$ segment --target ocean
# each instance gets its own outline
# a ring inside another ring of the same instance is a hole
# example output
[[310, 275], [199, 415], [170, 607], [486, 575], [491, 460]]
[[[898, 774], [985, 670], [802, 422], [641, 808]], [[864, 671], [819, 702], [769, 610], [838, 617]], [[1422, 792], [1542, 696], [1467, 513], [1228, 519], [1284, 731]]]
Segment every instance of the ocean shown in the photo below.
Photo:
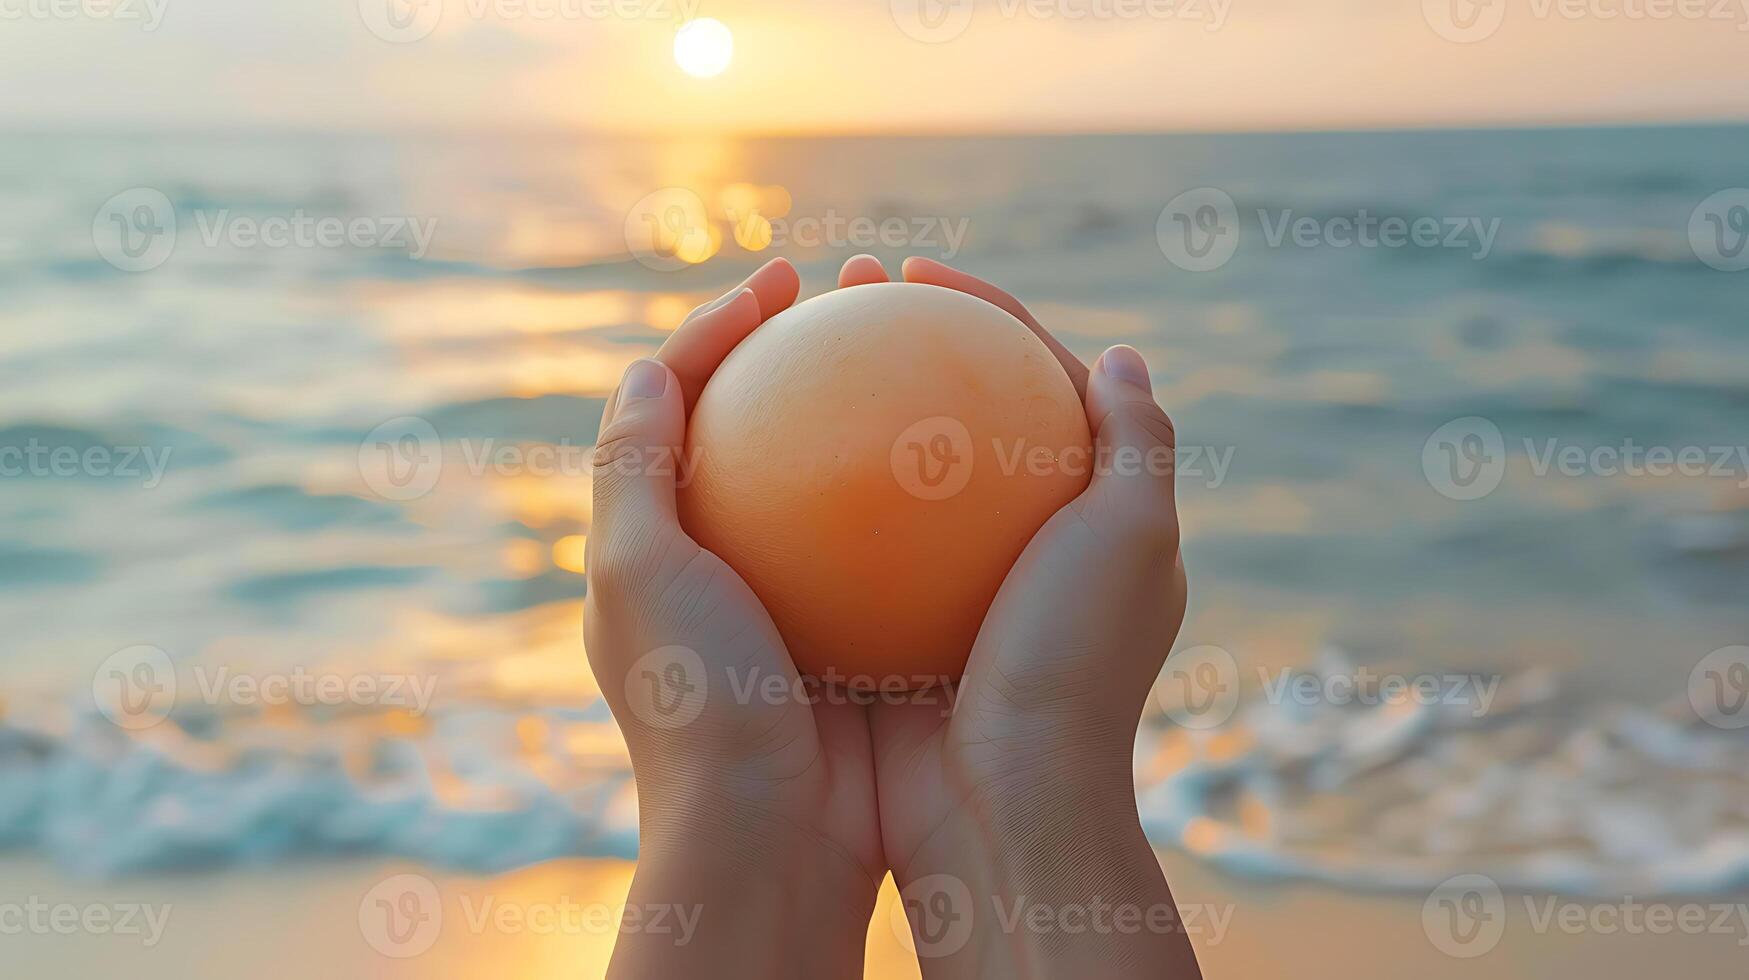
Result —
[[495, 873], [558, 857], [636, 855], [636, 800], [624, 749], [582, 657], [582, 541], [589, 524], [588, 454], [605, 397], [628, 361], [652, 353], [683, 316], [775, 254], [792, 258], [811, 295], [855, 252], [936, 257], [1005, 286], [1084, 359], [1117, 342], [1140, 348], [1177, 426], [1191, 614], [1151, 706], [1135, 760], [1144, 822], [1159, 848], [1244, 880], [1421, 895], [1457, 873], [1483, 873], [1502, 887], [1581, 896], [1738, 893], [1749, 881], [1749, 427], [1749, 128], [1668, 128], [1354, 134], [658, 140], [530, 135], [7, 134], [0, 150], [0, 848], [84, 878], [403, 858], [443, 872]]

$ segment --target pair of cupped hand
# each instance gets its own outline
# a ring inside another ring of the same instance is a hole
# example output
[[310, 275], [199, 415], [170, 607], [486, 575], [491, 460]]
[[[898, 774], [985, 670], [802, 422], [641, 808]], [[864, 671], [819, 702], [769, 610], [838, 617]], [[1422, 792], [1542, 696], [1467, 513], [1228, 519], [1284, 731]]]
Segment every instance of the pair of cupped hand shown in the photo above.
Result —
[[[695, 310], [652, 358], [633, 362], [604, 411], [595, 458], [592, 526], [587, 541], [586, 645], [592, 668], [626, 738], [639, 791], [641, 851], [633, 902], [700, 901], [708, 918], [724, 900], [745, 908], [718, 914], [716, 936], [759, 975], [859, 975], [861, 939], [878, 884], [889, 869], [899, 887], [944, 876], [974, 896], [1020, 891], [1071, 901], [1130, 890], [1170, 900], [1136, 817], [1132, 771], [1133, 743], [1146, 699], [1182, 622], [1187, 597], [1170, 469], [1110, 468], [1045, 523], [1013, 566], [987, 614], [958, 688], [912, 703], [824, 698], [707, 698], [686, 725], [662, 725], [628, 701], [626, 678], [649, 652], [678, 646], [697, 653], [708, 671], [730, 668], [799, 681], [778, 631], [752, 590], [726, 563], [693, 541], [676, 517], [676, 466], [648, 465], [652, 459], [681, 459], [689, 412], [720, 363], [742, 339], [795, 301], [801, 283], [793, 266], [777, 258], [732, 292]], [[1147, 367], [1135, 349], [1113, 346], [1088, 369], [1007, 292], [940, 263], [913, 257], [903, 267], [904, 280], [959, 290], [995, 304], [1031, 329], [1055, 354], [1083, 400], [1098, 457], [1173, 449], [1173, 425], [1153, 397]], [[719, 946], [654, 952], [622, 937], [614, 971], [623, 977], [698, 966], [706, 975], [727, 975]], [[988, 975], [993, 956], [1030, 956], [1013, 937], [979, 935], [941, 958], [931, 975]], [[762, 902], [777, 916], [813, 917], [806, 942], [757, 935], [732, 921]], [[1044, 959], [1114, 967], [1141, 954], [1132, 948], [1037, 953]], [[857, 255], [839, 272], [839, 288], [889, 280], [877, 259]], [[1165, 956], [1189, 957], [1181, 941]], [[766, 959], [762, 943], [784, 947]]]

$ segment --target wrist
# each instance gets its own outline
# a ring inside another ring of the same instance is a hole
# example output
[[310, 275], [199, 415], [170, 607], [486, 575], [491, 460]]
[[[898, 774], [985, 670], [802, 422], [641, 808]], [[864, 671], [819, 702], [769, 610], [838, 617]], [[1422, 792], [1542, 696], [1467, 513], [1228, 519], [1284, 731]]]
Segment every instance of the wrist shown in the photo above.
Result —
[[1153, 852], [1140, 825], [1133, 785], [1127, 770], [1120, 781], [1090, 770], [1070, 776], [1040, 776], [1027, 780], [989, 780], [971, 789], [903, 869], [895, 869], [896, 880], [901, 886], [924, 875], [948, 873], [970, 880], [978, 878], [988, 891], [1062, 892], [1084, 883], [1090, 887], [1121, 877], [1139, 864], [1155, 867]]
[[651, 818], [641, 830], [637, 871], [627, 903], [627, 924], [635, 914], [647, 919], [668, 909], [671, 919], [693, 923], [685, 942], [624, 942], [629, 926], [622, 926], [623, 954], [617, 949], [612, 977], [676, 976], [860, 978], [867, 930], [879, 887], [856, 862], [814, 834], [725, 805], [705, 820], [672, 814]]
[[1156, 855], [1139, 825], [1132, 782], [1089, 773], [1079, 778], [1036, 778], [1024, 784], [1008, 780], [983, 785], [963, 801], [895, 876], [912, 925], [914, 942], [927, 980], [948, 980], [995, 975], [1201, 976]]

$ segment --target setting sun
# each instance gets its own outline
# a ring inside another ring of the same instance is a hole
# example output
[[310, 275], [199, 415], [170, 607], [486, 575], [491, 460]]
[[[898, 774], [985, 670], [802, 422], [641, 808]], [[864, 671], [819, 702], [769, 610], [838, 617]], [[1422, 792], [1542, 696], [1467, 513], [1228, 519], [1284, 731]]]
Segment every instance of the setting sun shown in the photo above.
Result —
[[702, 18], [689, 21], [680, 27], [676, 35], [673, 49], [676, 62], [686, 73], [698, 78], [712, 78], [722, 73], [730, 63], [733, 52], [733, 35], [723, 23], [713, 18]]

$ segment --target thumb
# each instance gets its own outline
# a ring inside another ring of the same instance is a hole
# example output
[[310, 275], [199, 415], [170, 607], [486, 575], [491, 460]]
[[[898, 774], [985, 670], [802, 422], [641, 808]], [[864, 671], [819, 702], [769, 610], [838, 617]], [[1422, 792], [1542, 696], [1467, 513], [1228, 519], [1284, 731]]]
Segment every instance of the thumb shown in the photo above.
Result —
[[1100, 534], [1117, 540], [1138, 535], [1150, 538], [1162, 535], [1170, 538], [1169, 545], [1176, 550], [1178, 529], [1175, 501], [1175, 431], [1172, 421], [1153, 397], [1149, 369], [1139, 352], [1127, 345], [1113, 346], [1098, 358], [1089, 377], [1086, 400], [1087, 417], [1094, 431], [1096, 468], [1090, 486], [1077, 503], [1083, 516]]
[[683, 399], [679, 382], [667, 365], [653, 359], [640, 359], [629, 366], [607, 412], [593, 455], [593, 512], [591, 542], [597, 535], [612, 536], [619, 524], [630, 526], [651, 520], [675, 520], [675, 484], [685, 431]]

